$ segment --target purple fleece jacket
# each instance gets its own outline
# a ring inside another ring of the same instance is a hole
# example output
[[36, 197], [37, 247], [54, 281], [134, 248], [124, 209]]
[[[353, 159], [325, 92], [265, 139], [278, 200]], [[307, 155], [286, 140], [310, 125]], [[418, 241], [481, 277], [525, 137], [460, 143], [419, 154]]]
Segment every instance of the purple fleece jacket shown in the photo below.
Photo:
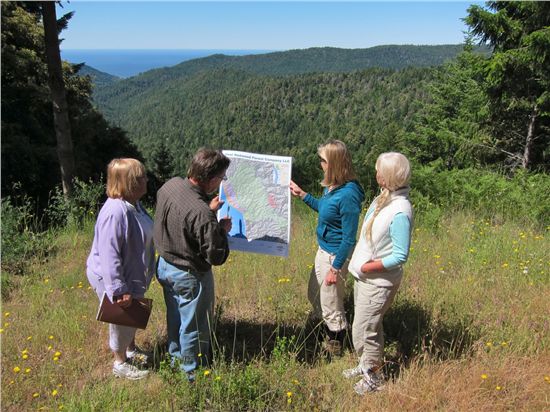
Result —
[[[95, 227], [94, 238], [91, 251], [87, 261], [87, 276], [93, 288], [98, 283], [102, 283], [111, 302], [114, 296], [129, 293], [134, 297], [143, 297], [154, 274], [154, 249], [153, 245], [145, 251], [145, 242], [141, 227], [137, 219], [129, 209], [123, 200], [119, 199], [108, 198], [99, 213]], [[146, 254], [149, 254], [150, 268], [145, 268]], [[137, 207], [143, 210], [142, 206], [138, 203]]]

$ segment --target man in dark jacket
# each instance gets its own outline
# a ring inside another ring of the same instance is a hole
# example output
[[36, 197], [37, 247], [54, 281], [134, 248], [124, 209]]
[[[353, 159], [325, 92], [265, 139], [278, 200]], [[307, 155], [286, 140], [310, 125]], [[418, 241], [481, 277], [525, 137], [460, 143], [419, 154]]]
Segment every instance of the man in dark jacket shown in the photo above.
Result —
[[225, 262], [229, 254], [227, 234], [231, 229], [231, 221], [228, 217], [217, 222], [216, 213], [223, 203], [217, 196], [210, 200], [209, 194], [213, 193], [226, 178], [225, 173], [231, 161], [222, 152], [209, 149], [200, 149], [195, 155], [190, 166], [187, 179], [175, 177], [166, 182], [157, 193], [157, 201], [154, 225], [154, 238], [159, 257], [157, 269], [157, 277], [163, 288], [167, 312], [168, 348], [173, 362], [177, 362], [190, 380], [194, 380], [194, 371], [199, 365], [200, 359], [206, 358], [210, 350], [210, 331], [215, 299], [212, 265], [220, 265]]

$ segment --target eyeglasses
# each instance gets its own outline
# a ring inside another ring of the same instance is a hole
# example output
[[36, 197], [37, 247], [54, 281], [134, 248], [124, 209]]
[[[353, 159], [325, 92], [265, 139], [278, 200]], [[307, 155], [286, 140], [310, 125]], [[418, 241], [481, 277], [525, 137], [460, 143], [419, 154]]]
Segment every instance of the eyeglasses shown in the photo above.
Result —
[[319, 159], [321, 163], [327, 163], [327, 160], [320, 156], [318, 156]]
[[228, 179], [229, 178], [225, 175], [221, 176], [217, 176], [215, 177], [223, 181], [227, 181]]

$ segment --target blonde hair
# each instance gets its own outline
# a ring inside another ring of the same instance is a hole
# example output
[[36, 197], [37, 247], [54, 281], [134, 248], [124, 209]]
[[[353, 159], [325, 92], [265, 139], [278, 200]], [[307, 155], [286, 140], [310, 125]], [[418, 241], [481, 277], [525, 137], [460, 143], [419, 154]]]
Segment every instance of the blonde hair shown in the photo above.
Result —
[[351, 155], [345, 144], [339, 140], [330, 140], [318, 148], [318, 155], [327, 161], [327, 168], [321, 183], [322, 187], [339, 186], [356, 178], [352, 162]]
[[376, 162], [376, 170], [384, 181], [384, 187], [380, 195], [375, 199], [376, 207], [370, 220], [367, 225], [365, 232], [367, 239], [372, 240], [372, 229], [374, 221], [376, 217], [384, 207], [388, 205], [391, 199], [391, 193], [403, 187], [408, 186], [411, 175], [411, 170], [409, 160], [403, 154], [395, 152], [388, 152], [380, 154]]
[[129, 198], [136, 191], [138, 184], [138, 178], [146, 176], [145, 166], [138, 160], [131, 158], [116, 158], [110, 162], [107, 168], [107, 188], [106, 192], [108, 197], [113, 198]]

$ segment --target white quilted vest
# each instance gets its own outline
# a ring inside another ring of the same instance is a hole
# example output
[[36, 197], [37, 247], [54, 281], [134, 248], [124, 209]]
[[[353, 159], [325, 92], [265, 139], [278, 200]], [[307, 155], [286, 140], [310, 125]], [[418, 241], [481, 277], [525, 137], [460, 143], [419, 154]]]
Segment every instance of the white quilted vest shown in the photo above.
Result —
[[360, 234], [359, 240], [355, 247], [349, 266], [349, 270], [356, 279], [362, 281], [372, 283], [380, 287], [393, 287], [398, 285], [401, 281], [403, 271], [401, 266], [386, 271], [366, 274], [362, 273], [360, 269], [363, 264], [371, 260], [379, 260], [391, 255], [393, 247], [389, 229], [394, 218], [397, 213], [404, 213], [412, 223], [413, 212], [411, 204], [408, 198], [410, 188], [406, 187], [398, 190], [392, 193], [390, 202], [384, 207], [376, 217], [372, 229], [372, 240], [367, 240], [365, 232], [368, 223], [372, 218], [372, 213], [363, 223]]

